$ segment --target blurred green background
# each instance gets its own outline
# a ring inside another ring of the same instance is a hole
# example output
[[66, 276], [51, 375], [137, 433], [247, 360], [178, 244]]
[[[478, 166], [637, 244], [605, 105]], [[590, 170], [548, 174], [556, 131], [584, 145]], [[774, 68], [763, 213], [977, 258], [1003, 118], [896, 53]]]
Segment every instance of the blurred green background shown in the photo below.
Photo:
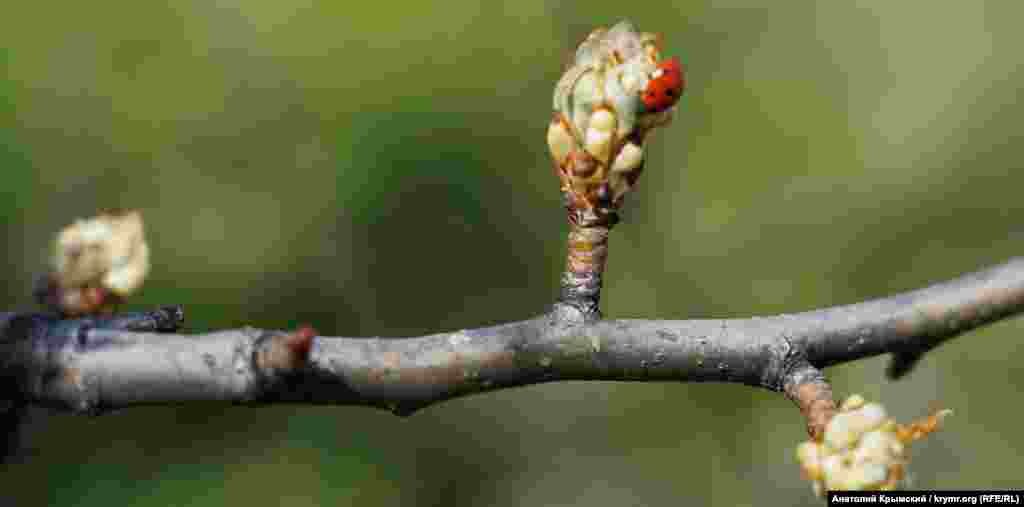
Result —
[[[402, 336], [516, 320], [542, 312], [555, 295], [563, 261], [564, 217], [544, 142], [553, 85], [574, 45], [594, 27], [629, 16], [644, 30], [665, 33], [665, 54], [682, 56], [690, 82], [675, 123], [652, 138], [646, 172], [613, 239], [604, 302], [609, 317], [688, 318], [770, 314], [852, 302], [913, 288], [1024, 254], [1022, 106], [1022, 2], [778, 2], [598, 2], [425, 2], [98, 1], [90, 2], [12, 2], [0, 17], [0, 157], [1, 309], [28, 308], [31, 278], [43, 268], [51, 234], [73, 219], [106, 207], [141, 207], [153, 249], [154, 273], [133, 308], [184, 302], [191, 332], [246, 325], [279, 328], [310, 322], [325, 334]], [[805, 431], [797, 410], [776, 394], [733, 385], [563, 383], [497, 392], [440, 404], [404, 420], [368, 409], [343, 407], [162, 407], [133, 409], [101, 418], [33, 417], [27, 462], [0, 468], [0, 496], [8, 505], [155, 506], [387, 505], [426, 506], [817, 505], [792, 456]], [[882, 357], [828, 370], [838, 392], [880, 399], [903, 421], [923, 414], [934, 400], [957, 411], [946, 430], [915, 448], [914, 485], [921, 488], [1021, 487], [1023, 367], [1015, 354], [1023, 323], [1013, 320], [981, 330], [936, 350], [906, 381], [887, 383]]]

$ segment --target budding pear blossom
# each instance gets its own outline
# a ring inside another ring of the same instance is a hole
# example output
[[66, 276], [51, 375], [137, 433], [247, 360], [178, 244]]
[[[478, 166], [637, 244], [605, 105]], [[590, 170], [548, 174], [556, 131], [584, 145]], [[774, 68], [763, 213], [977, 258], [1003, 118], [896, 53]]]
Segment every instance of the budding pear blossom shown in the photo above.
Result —
[[820, 441], [811, 440], [800, 444], [797, 449], [797, 458], [804, 475], [812, 481], [815, 492], [820, 496], [827, 490], [894, 490], [905, 476], [909, 457], [907, 444], [936, 430], [944, 417], [950, 414], [949, 410], [938, 411], [928, 417], [905, 426], [889, 419], [883, 406], [877, 403], [868, 403], [859, 395], [853, 395], [844, 402], [839, 411], [829, 422]]

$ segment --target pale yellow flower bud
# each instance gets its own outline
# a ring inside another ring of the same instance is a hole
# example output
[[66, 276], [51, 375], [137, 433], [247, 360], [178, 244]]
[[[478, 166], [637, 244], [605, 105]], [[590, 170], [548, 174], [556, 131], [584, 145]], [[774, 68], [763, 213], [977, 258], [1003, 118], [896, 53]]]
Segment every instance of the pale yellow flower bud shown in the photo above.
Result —
[[608, 164], [614, 139], [613, 136], [616, 126], [616, 122], [615, 115], [607, 109], [601, 109], [593, 113], [590, 118], [590, 123], [586, 133], [585, 144], [586, 150], [595, 158], [603, 164]]
[[572, 135], [566, 128], [562, 122], [556, 119], [549, 126], [547, 140], [551, 154], [558, 165], [564, 164], [568, 156], [577, 148], [576, 143]]

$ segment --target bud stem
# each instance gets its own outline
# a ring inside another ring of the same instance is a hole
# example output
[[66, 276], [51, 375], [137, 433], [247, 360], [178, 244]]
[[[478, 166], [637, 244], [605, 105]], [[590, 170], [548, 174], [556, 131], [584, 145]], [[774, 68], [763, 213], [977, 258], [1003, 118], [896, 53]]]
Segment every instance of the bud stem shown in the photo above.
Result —
[[603, 275], [605, 270], [608, 252], [608, 238], [611, 226], [605, 224], [585, 226], [571, 224], [568, 237], [566, 269], [561, 280], [560, 296], [556, 306], [567, 307], [575, 310], [576, 317], [588, 322], [601, 318], [599, 304]]

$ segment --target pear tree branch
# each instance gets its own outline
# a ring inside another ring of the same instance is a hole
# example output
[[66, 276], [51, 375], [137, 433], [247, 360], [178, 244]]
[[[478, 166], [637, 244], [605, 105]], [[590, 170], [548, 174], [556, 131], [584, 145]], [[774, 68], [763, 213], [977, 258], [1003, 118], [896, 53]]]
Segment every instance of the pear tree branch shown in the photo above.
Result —
[[0, 314], [0, 371], [19, 386], [19, 394], [29, 402], [91, 414], [142, 404], [178, 404], [204, 400], [243, 404], [288, 403], [362, 405], [386, 408], [404, 416], [436, 402], [483, 391], [562, 380], [733, 382], [786, 393], [808, 417], [812, 435], [827, 421], [830, 404], [819, 369], [880, 354], [919, 354], [971, 329], [1014, 315], [1024, 309], [1024, 257], [1007, 263], [918, 290], [867, 302], [793, 314], [742, 319], [672, 320], [579, 320], [554, 312], [530, 319], [488, 327], [396, 339], [315, 336], [309, 328], [291, 332], [246, 328], [195, 335], [154, 332], [173, 327], [181, 320], [180, 308], [165, 309], [132, 317], [63, 319], [51, 314]]
[[[892, 488], [902, 478], [905, 459], [902, 445], [937, 428], [940, 414], [910, 427], [886, 421], [883, 408], [853, 396], [838, 407], [822, 369], [882, 353], [894, 357], [887, 374], [893, 379], [907, 374], [924, 355], [950, 338], [1024, 310], [1024, 257], [911, 292], [860, 303], [793, 314], [751, 318], [684, 320], [601, 319], [600, 298], [610, 239], [625, 197], [634, 188], [644, 168], [645, 140], [671, 119], [686, 82], [680, 60], [660, 57], [659, 38], [622, 21], [609, 29], [597, 29], [581, 43], [555, 90], [547, 140], [569, 221], [566, 264], [558, 298], [549, 313], [489, 327], [393, 339], [318, 336], [309, 326], [291, 331], [244, 328], [193, 335], [177, 333], [185, 319], [180, 306], [133, 314], [117, 314], [118, 305], [140, 287], [151, 266], [138, 212], [112, 211], [62, 230], [55, 244], [52, 270], [34, 292], [49, 311], [38, 313], [0, 313], [0, 431], [5, 431], [28, 403], [92, 415], [139, 405], [215, 402], [235, 404], [299, 403], [372, 406], [404, 415], [445, 400], [492, 390], [563, 380], [706, 382], [738, 383], [783, 393], [799, 407], [812, 440], [800, 446], [802, 468], [818, 489]], [[865, 455], [876, 452], [847, 471], [842, 453]]]

